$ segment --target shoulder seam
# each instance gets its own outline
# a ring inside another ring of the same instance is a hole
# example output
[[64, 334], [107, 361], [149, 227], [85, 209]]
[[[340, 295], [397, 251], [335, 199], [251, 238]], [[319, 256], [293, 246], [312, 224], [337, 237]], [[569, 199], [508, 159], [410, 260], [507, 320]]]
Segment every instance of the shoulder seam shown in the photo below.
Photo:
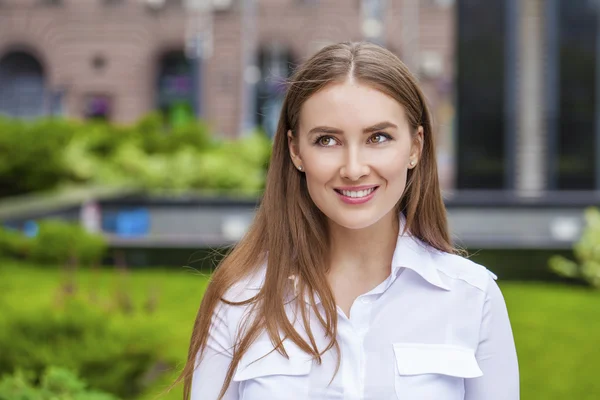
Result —
[[[482, 288], [474, 284], [462, 275], [452, 275], [445, 271], [439, 268], [436, 268], [437, 271], [452, 279], [460, 280], [479, 290], [484, 293], [487, 293], [487, 284], [485, 288]], [[482, 266], [486, 271], [487, 273], [492, 275], [492, 279], [495, 275], [492, 273], [486, 268]]]

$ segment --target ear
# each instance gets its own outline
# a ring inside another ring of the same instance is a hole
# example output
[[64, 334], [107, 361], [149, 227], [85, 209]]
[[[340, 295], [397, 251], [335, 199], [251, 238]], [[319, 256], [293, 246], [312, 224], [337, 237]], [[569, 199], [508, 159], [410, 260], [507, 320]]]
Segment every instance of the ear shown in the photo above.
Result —
[[409, 161], [415, 161], [415, 166], [417, 165], [421, 158], [424, 142], [424, 130], [422, 126], [418, 126], [417, 133], [414, 137], [411, 147], [411, 151]]
[[297, 167], [301, 165], [302, 165], [302, 163], [299, 152], [298, 145], [298, 140], [293, 134], [291, 130], [288, 130], [287, 134], [289, 151], [292, 161], [295, 165]]

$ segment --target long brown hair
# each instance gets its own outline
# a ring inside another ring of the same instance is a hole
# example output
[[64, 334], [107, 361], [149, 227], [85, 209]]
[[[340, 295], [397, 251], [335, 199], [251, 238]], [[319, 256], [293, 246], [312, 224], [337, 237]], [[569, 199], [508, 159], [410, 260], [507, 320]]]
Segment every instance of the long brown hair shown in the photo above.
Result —
[[[266, 331], [278, 351], [287, 357], [280, 334], [294, 343], [320, 363], [322, 354], [329, 349], [335, 348], [339, 352], [337, 341], [337, 312], [333, 294], [327, 282], [328, 235], [326, 218], [313, 202], [308, 193], [304, 174], [298, 171], [291, 162], [287, 140], [288, 129], [296, 136], [301, 108], [308, 98], [328, 84], [352, 78], [361, 83], [367, 84], [396, 99], [405, 109], [413, 134], [422, 126], [424, 139], [420, 161], [414, 169], [409, 169], [406, 189], [398, 204], [398, 211], [406, 216], [405, 230], [429, 245], [444, 252], [455, 252], [449, 237], [445, 209], [439, 186], [430, 113], [418, 84], [405, 65], [391, 52], [374, 44], [363, 42], [345, 42], [324, 47], [298, 68], [290, 79], [275, 137], [265, 191], [254, 221], [247, 233], [215, 270], [203, 298], [195, 321], [186, 365], [174, 384], [184, 381], [184, 400], [189, 400], [193, 373], [197, 357], [201, 357], [206, 346], [213, 313], [221, 301], [231, 305], [250, 305], [254, 318], [248, 320], [234, 347], [233, 357], [220, 393], [220, 400], [230, 383], [240, 359], [259, 334]], [[315, 303], [296, 302], [309, 340], [305, 341], [295, 329], [287, 316], [284, 305], [292, 273], [297, 277], [297, 289], [300, 296], [319, 297], [325, 313], [317, 312]], [[239, 281], [257, 272], [266, 263], [265, 282], [256, 296], [243, 302], [234, 303], [223, 298], [226, 291]], [[312, 308], [330, 341], [325, 351], [319, 352], [308, 322]]]

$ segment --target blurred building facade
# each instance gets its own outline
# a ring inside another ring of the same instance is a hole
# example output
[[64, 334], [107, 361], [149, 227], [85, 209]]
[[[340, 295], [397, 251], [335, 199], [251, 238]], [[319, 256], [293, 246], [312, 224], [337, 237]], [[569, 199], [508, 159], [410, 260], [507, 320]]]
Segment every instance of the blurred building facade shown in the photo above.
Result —
[[550, 190], [600, 190], [600, 56], [598, 0], [529, 0], [263, 0], [0, 0], [0, 113], [23, 117], [58, 114], [81, 118], [104, 117], [116, 122], [129, 122], [156, 108], [168, 113], [181, 108], [205, 118], [218, 134], [232, 138], [257, 125], [272, 134], [275, 128], [287, 77], [296, 65], [327, 43], [365, 39], [379, 42], [394, 52], [418, 75], [433, 111], [442, 185], [447, 189], [512, 191], [524, 196], [540, 196]]
[[513, 191], [522, 196], [537, 197], [546, 196], [549, 191], [600, 191], [600, 2], [593, 0], [572, 1], [564, 0], [509, 0], [492, 2], [481, 0], [458, 0], [457, 5], [457, 75], [456, 82], [457, 102], [456, 154], [457, 168], [455, 187], [460, 190], [469, 189]]
[[[401, 57], [420, 77], [437, 119], [443, 146], [450, 146], [449, 133], [452, 125], [454, 20], [453, 2], [445, 0], [89, 0], [0, 0], [0, 113], [23, 117], [58, 114], [79, 118], [98, 117], [128, 123], [157, 108], [168, 112], [175, 107], [185, 108], [206, 119], [218, 134], [232, 138], [257, 125], [273, 134], [285, 86], [283, 82], [294, 67], [324, 45], [345, 40], [372, 40], [383, 44]], [[205, 52], [206, 43], [194, 43], [200, 32], [213, 51]], [[211, 22], [209, 31], [196, 26]]]
[[[130, 122], [152, 110], [190, 110], [208, 121], [219, 136], [234, 137], [257, 125], [272, 134], [285, 88], [283, 81], [296, 65], [329, 42], [370, 39], [386, 46], [401, 58], [418, 77], [433, 111], [440, 173], [452, 231], [471, 248], [570, 248], [583, 229], [582, 209], [600, 203], [600, 0], [211, 0], [0, 0], [0, 112], [24, 118], [54, 113], [78, 118], [103, 117], [116, 122]], [[255, 209], [254, 204], [235, 204], [215, 210], [202, 199], [188, 199], [189, 203], [200, 208], [195, 214], [168, 199], [139, 199], [159, 221], [151, 238], [141, 238], [139, 246], [181, 246], [216, 245], [233, 239], [228, 226], [240, 227], [250, 221]], [[190, 243], [178, 242], [183, 220], [189, 222]], [[107, 209], [130, 205], [117, 201], [102, 206]], [[210, 214], [215, 226], [205, 222]]]

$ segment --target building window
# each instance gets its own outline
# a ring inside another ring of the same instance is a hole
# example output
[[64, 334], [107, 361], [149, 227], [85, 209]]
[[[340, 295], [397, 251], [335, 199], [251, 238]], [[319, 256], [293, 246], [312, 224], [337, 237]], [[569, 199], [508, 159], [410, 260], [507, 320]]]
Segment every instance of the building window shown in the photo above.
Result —
[[159, 61], [159, 71], [157, 79], [157, 106], [171, 122], [179, 121], [183, 119], [189, 119], [194, 117], [194, 105], [197, 99], [196, 96], [200, 95], [196, 89], [194, 84], [193, 65], [185, 55], [183, 51], [172, 51], [165, 54]]
[[256, 124], [262, 128], [270, 137], [274, 136], [277, 126], [285, 92], [287, 79], [291, 74], [293, 67], [292, 55], [290, 50], [284, 46], [277, 44], [270, 44], [261, 48], [259, 52], [258, 63], [261, 78], [256, 85]]
[[102, 94], [90, 94], [85, 97], [84, 106], [84, 117], [87, 119], [101, 120], [108, 121], [111, 119], [112, 109], [112, 100], [110, 96]]
[[598, 13], [594, 2], [583, 1], [559, 0], [558, 31], [559, 70], [558, 75], [559, 92], [558, 99], [558, 117], [556, 145], [557, 159], [557, 188], [565, 190], [595, 189], [595, 158], [600, 156], [595, 154], [596, 142], [596, 115], [595, 111], [597, 98], [596, 87], [596, 69], [600, 67], [596, 53], [598, 25]]
[[43, 68], [39, 61], [29, 54], [25, 52], [18, 51], [9, 53], [0, 59], [0, 113], [14, 117], [31, 118], [41, 116], [45, 114], [45, 106], [44, 102], [45, 94], [45, 80]]
[[505, 178], [505, 148], [504, 144], [506, 120], [504, 116], [505, 102], [505, 10], [505, 2], [482, 0], [458, 0], [457, 47], [458, 66], [457, 71], [457, 163], [456, 189], [502, 189], [506, 187]]

